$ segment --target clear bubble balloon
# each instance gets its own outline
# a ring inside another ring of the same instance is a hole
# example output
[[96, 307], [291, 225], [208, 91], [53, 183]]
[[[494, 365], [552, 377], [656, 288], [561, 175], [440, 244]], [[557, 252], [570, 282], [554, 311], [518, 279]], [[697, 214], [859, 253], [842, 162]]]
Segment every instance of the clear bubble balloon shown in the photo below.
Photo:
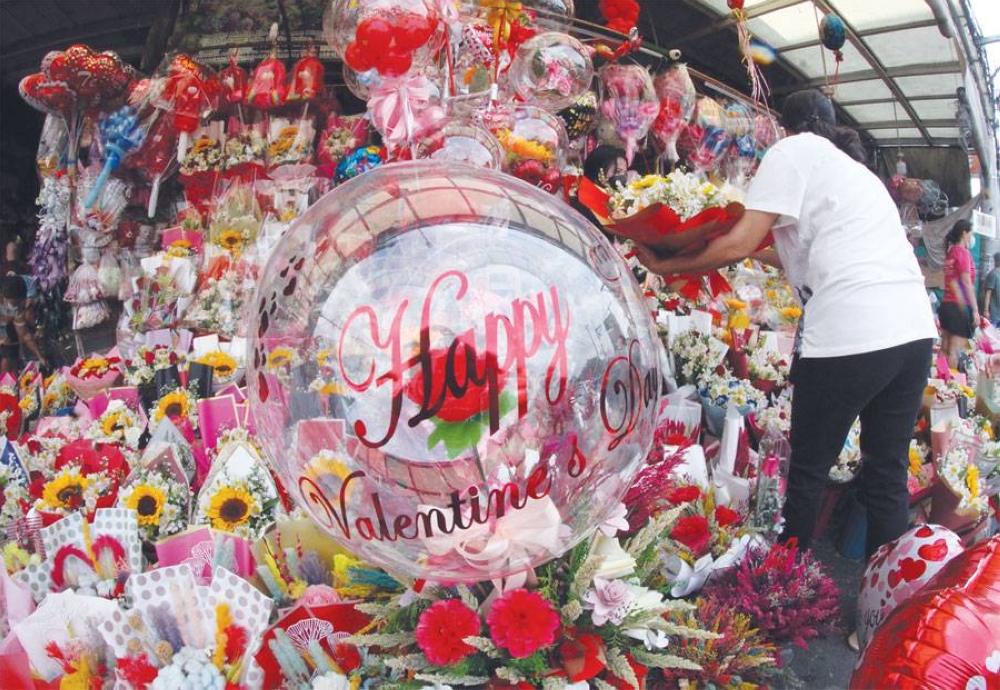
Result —
[[651, 128], [652, 141], [657, 150], [670, 161], [677, 161], [679, 157], [676, 148], [677, 141], [685, 125], [690, 121], [695, 109], [697, 94], [686, 65], [679, 62], [666, 71], [656, 76], [653, 83], [655, 92], [660, 104], [660, 110]]
[[469, 583], [518, 573], [564, 553], [603, 522], [623, 495], [651, 446], [660, 393], [659, 344], [640, 291], [626, 266], [595, 228], [566, 205], [553, 204], [550, 195], [501, 173], [462, 165], [420, 161], [382, 166], [333, 190], [294, 223], [262, 272], [251, 330], [250, 399], [264, 452], [294, 500], [347, 550], [393, 574]]
[[421, 159], [429, 159], [443, 162], [447, 161], [472, 165], [478, 167], [499, 170], [503, 159], [503, 150], [496, 138], [485, 128], [471, 124], [451, 123], [425, 139], [419, 146], [416, 158]]
[[563, 157], [568, 145], [567, 135], [560, 119], [547, 111], [531, 106], [522, 106], [514, 108], [502, 108], [493, 114], [488, 125], [505, 150], [505, 169], [513, 175], [553, 194], [561, 190]]
[[609, 64], [601, 68], [599, 72], [602, 98], [600, 106], [603, 118], [613, 123], [617, 136], [625, 142], [626, 158], [630, 164], [640, 142], [645, 137], [660, 111], [660, 107], [649, 72], [644, 66], [630, 64]]
[[364, 72], [359, 72], [353, 69], [348, 64], [342, 63], [342, 73], [345, 85], [356, 96], [363, 101], [367, 101], [373, 91], [381, 85], [383, 80], [376, 70], [372, 69]]
[[566, 34], [551, 32], [533, 37], [520, 46], [509, 69], [509, 82], [525, 101], [554, 112], [571, 105], [590, 88], [594, 73], [593, 64], [587, 49], [580, 41]]

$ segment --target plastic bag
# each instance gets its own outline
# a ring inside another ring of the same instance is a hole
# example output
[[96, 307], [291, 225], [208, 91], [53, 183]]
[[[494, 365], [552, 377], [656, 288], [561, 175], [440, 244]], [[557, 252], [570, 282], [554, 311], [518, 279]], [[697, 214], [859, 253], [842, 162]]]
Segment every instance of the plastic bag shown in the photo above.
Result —
[[82, 263], [73, 273], [70, 277], [66, 293], [64, 297], [65, 301], [74, 304], [85, 304], [94, 302], [103, 298], [104, 294], [97, 269], [91, 263]]
[[110, 310], [107, 304], [102, 300], [79, 304], [74, 307], [73, 326], [73, 330], [78, 330], [95, 327], [107, 320], [110, 316]]
[[120, 293], [122, 272], [116, 259], [112, 251], [105, 251], [102, 254], [97, 270], [99, 282], [103, 296], [112, 297], [116, 296]]

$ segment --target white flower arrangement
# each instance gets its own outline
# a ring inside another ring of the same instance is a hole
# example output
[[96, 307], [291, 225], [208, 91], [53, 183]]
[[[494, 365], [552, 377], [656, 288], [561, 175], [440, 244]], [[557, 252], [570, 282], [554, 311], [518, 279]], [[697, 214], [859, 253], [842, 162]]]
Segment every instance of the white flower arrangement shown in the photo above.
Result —
[[0, 492], [2, 492], [2, 505], [0, 505], [0, 531], [23, 517], [23, 511], [22, 502], [25, 506], [31, 503], [25, 483], [17, 480], [17, 476], [8, 465], [0, 464]]
[[780, 353], [760, 347], [756, 347], [751, 352], [748, 358], [749, 373], [752, 380], [773, 381], [781, 384], [786, 381], [789, 373], [789, 363]]
[[244, 282], [236, 271], [227, 271], [218, 278], [209, 278], [204, 286], [197, 294], [193, 303], [186, 312], [185, 324], [197, 330], [215, 333], [229, 337], [236, 335], [246, 327], [243, 322], [245, 297], [248, 293], [245, 289]]
[[962, 445], [956, 445], [939, 459], [938, 475], [945, 484], [960, 500], [955, 512], [967, 515], [981, 515], [988, 509], [988, 498], [983, 486], [983, 481], [980, 475], [979, 468], [970, 456], [969, 449]]
[[755, 409], [762, 409], [766, 404], [766, 395], [755, 388], [746, 380], [712, 374], [708, 377], [699, 391], [702, 397], [718, 407], [727, 407], [730, 402], [742, 409], [748, 407]]
[[726, 348], [722, 342], [709, 335], [705, 335], [693, 330], [688, 330], [678, 335], [673, 341], [671, 350], [679, 367], [678, 373], [685, 382], [699, 384], [711, 375], [714, 371], [724, 360]]
[[741, 200], [742, 192], [728, 184], [720, 188], [696, 174], [680, 170], [676, 170], [665, 176], [655, 175], [647, 175], [617, 189], [611, 199], [609, 205], [612, 219], [621, 219], [635, 214], [643, 209], [656, 203], [664, 204], [676, 212], [682, 221], [687, 220], [708, 208], [725, 206], [729, 203]]
[[791, 424], [791, 398], [783, 394], [766, 407], [757, 411], [754, 416], [756, 425], [763, 430], [774, 427], [787, 437], [790, 432]]
[[153, 381], [157, 371], [167, 369], [173, 366], [180, 366], [184, 361], [183, 355], [173, 348], [164, 346], [141, 346], [136, 352], [132, 359], [128, 360], [125, 365], [125, 382], [131, 386], [139, 386]]

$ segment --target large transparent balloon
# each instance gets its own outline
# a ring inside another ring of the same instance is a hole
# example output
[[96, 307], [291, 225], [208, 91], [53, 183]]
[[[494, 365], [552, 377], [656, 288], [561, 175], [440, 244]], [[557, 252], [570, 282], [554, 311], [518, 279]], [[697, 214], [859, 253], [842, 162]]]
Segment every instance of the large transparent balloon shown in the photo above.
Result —
[[268, 458], [297, 502], [344, 547], [393, 573], [447, 581], [475, 581], [512, 575], [556, 557], [590, 534], [614, 509], [649, 450], [660, 393], [659, 344], [637, 283], [600, 233], [584, 218], [543, 191], [501, 173], [459, 164], [420, 161], [382, 166], [335, 189], [296, 220], [262, 273], [252, 330], [251, 399], [260, 438]]

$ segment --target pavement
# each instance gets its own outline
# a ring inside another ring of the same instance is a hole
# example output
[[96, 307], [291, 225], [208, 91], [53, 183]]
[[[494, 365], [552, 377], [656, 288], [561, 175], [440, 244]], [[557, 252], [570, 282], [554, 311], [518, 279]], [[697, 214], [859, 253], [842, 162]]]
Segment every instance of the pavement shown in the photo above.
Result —
[[840, 555], [833, 543], [824, 538], [813, 542], [813, 554], [826, 568], [830, 576], [840, 589], [841, 615], [840, 625], [834, 632], [824, 637], [810, 640], [808, 651], [791, 645], [782, 649], [784, 660], [788, 665], [781, 684], [775, 685], [786, 690], [842, 690], [848, 687], [849, 680], [859, 656], [847, 644], [847, 637], [854, 628], [857, 594], [864, 563], [860, 560], [851, 560]]

